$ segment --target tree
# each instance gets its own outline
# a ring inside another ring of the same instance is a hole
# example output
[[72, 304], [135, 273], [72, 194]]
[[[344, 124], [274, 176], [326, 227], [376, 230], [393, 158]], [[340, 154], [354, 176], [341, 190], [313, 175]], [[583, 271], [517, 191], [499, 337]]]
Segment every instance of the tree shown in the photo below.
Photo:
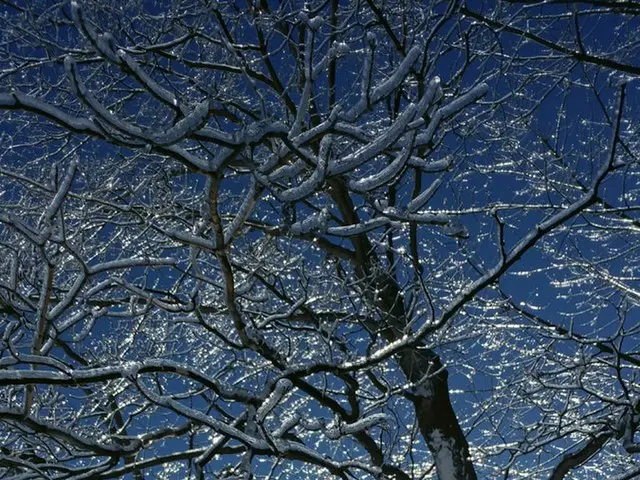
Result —
[[441, 478], [632, 478], [639, 473], [636, 434], [640, 420], [638, 297], [638, 150], [638, 5], [634, 2], [511, 1], [479, 6], [473, 2], [351, 1], [220, 2], [200, 0], [30, 2], [2, 2], [0, 101], [2, 125], [0, 172], [0, 320], [4, 329], [0, 362], [0, 473], [9, 478]]

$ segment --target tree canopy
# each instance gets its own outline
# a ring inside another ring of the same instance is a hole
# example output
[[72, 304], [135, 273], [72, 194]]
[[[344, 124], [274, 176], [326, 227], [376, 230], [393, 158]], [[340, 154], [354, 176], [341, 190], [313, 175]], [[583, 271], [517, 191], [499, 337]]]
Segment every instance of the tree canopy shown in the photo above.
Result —
[[640, 4], [634, 1], [313, 0], [309, 1], [121, 0], [5, 0], [0, 3], [0, 329], [0, 477], [20, 479], [144, 478], [251, 479], [631, 479], [640, 474], [640, 311], [640, 88]]

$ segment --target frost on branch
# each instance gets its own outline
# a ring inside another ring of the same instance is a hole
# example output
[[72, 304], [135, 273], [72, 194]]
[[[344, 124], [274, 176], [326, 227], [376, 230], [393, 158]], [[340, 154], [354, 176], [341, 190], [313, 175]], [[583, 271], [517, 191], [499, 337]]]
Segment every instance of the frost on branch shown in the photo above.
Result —
[[325, 180], [328, 158], [328, 153], [332, 140], [332, 136], [328, 135], [323, 138], [320, 144], [320, 149], [317, 160], [317, 165], [312, 174], [298, 185], [281, 192], [278, 195], [281, 200], [285, 202], [293, 202], [309, 196], [316, 192]]
[[376, 414], [373, 414], [352, 423], [345, 423], [337, 419], [327, 425], [325, 433], [329, 439], [336, 440], [344, 435], [351, 435], [365, 431], [375, 426], [381, 425], [389, 421], [389, 418], [387, 414], [380, 413]]
[[[53, 2], [35, 0], [0, 4], [0, 296], [0, 478], [122, 478], [238, 476], [287, 480], [433, 478], [468, 480], [509, 476], [590, 479], [633, 475], [628, 463], [638, 451], [636, 359], [629, 349], [638, 344], [636, 284], [639, 277], [637, 84], [614, 79], [638, 76], [639, 45], [628, 31], [633, 5], [573, 10], [561, 2], [537, 2], [534, 9], [511, 2], [438, 2], [326, 1], [240, 3], [173, 0], [160, 11], [154, 2], [84, 0]], [[581, 464], [574, 459], [595, 446], [596, 452]]]
[[143, 129], [118, 117], [102, 105], [86, 87], [80, 78], [77, 70], [76, 63], [72, 57], [66, 55], [64, 62], [66, 72], [73, 89], [84, 102], [100, 120], [112, 128], [131, 137], [133, 141], [140, 140], [153, 145], [166, 146], [176, 143], [203, 128], [209, 115], [209, 101], [205, 100], [197, 104], [195, 108], [173, 126], [165, 130], [155, 130]]
[[155, 145], [169, 145], [177, 142], [187, 137], [201, 129], [206, 123], [209, 113], [209, 101], [206, 100], [197, 104], [195, 108], [173, 126], [166, 130], [156, 133], [151, 131], [150, 138]]
[[329, 213], [327, 209], [324, 209], [319, 212], [309, 215], [304, 219], [295, 223], [290, 226], [289, 230], [292, 235], [297, 236], [313, 233], [322, 233], [326, 231], [329, 217]]
[[460, 238], [464, 239], [469, 237], [469, 232], [465, 225], [458, 220], [458, 219], [454, 217], [449, 220], [446, 224], [442, 226], [442, 231], [447, 235], [453, 237]]
[[178, 106], [178, 101], [174, 94], [170, 92], [153, 80], [140, 66], [132, 57], [120, 48], [117, 52], [117, 58], [125, 64], [133, 73], [140, 83], [144, 85], [155, 95], [167, 104], [175, 107]]
[[436, 111], [428, 125], [426, 131], [418, 135], [416, 141], [416, 145], [427, 145], [432, 141], [437, 129], [442, 121], [455, 115], [487, 93], [489, 87], [485, 82], [475, 86], [467, 92]]
[[433, 181], [431, 185], [422, 192], [407, 204], [406, 209], [408, 212], [413, 213], [419, 209], [427, 203], [435, 193], [439, 187], [442, 183], [442, 178], [438, 178]]
[[263, 422], [266, 417], [277, 405], [290, 390], [293, 386], [293, 383], [287, 379], [279, 379], [272, 393], [269, 395], [258, 409], [256, 413], [256, 419], [259, 423]]
[[82, 9], [78, 1], [72, 0], [71, 5], [72, 17], [75, 24], [78, 29], [87, 40], [103, 55], [111, 61], [115, 62], [119, 61], [113, 48], [113, 38], [109, 35], [99, 35], [91, 24], [86, 18]]
[[411, 104], [402, 113], [386, 130], [367, 145], [342, 159], [329, 163], [329, 173], [332, 175], [342, 174], [351, 171], [376, 156], [396, 142], [403, 135], [408, 124], [414, 119], [417, 108], [415, 104]]
[[[413, 65], [421, 54], [423, 49], [420, 45], [414, 45], [409, 51], [403, 60], [390, 77], [375, 88], [369, 93], [367, 85], [362, 97], [358, 103], [344, 115], [344, 119], [348, 121], [353, 121], [359, 117], [369, 106], [375, 104], [382, 99], [387, 97], [393, 93], [396, 88], [404, 81]], [[365, 63], [364, 82], [368, 82], [369, 76], [370, 63]], [[367, 58], [366, 62], [371, 62], [368, 55]]]

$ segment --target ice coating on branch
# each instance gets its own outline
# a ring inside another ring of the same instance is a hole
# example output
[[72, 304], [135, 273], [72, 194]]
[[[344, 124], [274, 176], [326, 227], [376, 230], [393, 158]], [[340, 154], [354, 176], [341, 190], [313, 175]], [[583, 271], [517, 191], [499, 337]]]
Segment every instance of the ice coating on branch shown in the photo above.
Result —
[[288, 379], [279, 379], [272, 393], [267, 398], [259, 408], [256, 413], [256, 420], [261, 423], [291, 389], [293, 387], [293, 383]]
[[431, 185], [412, 200], [407, 204], [406, 209], [409, 212], [413, 213], [427, 203], [432, 197], [442, 182], [442, 178], [438, 178], [433, 181]]
[[[387, 167], [375, 174], [356, 181], [353, 180], [349, 182], [349, 189], [355, 192], [361, 193], [373, 190], [383, 185], [389, 184], [404, 168], [411, 153], [412, 149], [412, 141], [411, 144], [403, 149]], [[415, 134], [410, 136], [414, 138]]]
[[333, 46], [335, 51], [340, 54], [346, 54], [350, 52], [350, 48], [348, 44], [344, 42], [335, 42]]
[[297, 186], [284, 191], [279, 194], [279, 198], [283, 201], [288, 202], [296, 201], [311, 195], [324, 183], [326, 173], [328, 152], [332, 139], [331, 135], [327, 135], [321, 141], [317, 167], [311, 175]]
[[72, 160], [64, 177], [53, 199], [40, 218], [39, 224], [44, 224], [45, 226], [49, 226], [60, 209], [62, 203], [70, 189], [76, 170], [78, 164], [77, 159]]
[[483, 83], [474, 87], [464, 94], [449, 103], [445, 106], [440, 108], [433, 116], [425, 132], [417, 136], [416, 145], [426, 145], [430, 143], [441, 121], [458, 113], [467, 106], [474, 102], [484, 95], [488, 90], [488, 85]]
[[358, 224], [336, 227], [331, 227], [327, 229], [327, 233], [335, 236], [346, 237], [365, 233], [378, 228], [390, 225], [396, 228], [401, 228], [401, 223], [392, 221], [389, 217], [378, 217]]
[[[370, 93], [367, 85], [363, 90], [363, 98], [350, 110], [345, 115], [346, 121], [353, 121], [358, 118], [367, 107], [392, 94], [405, 79], [415, 62], [421, 54], [423, 47], [416, 45], [410, 49], [406, 56], [390, 77], [375, 88]], [[367, 69], [368, 67], [366, 62], [371, 61], [368, 55], [365, 59], [365, 68], [363, 82], [368, 82], [369, 75]]]
[[318, 15], [307, 21], [310, 28], [314, 30], [316, 30], [321, 27], [324, 22], [324, 18], [320, 15]]
[[416, 105], [410, 104], [396, 120], [393, 124], [374, 140], [357, 151], [338, 161], [330, 163], [328, 172], [332, 175], [337, 175], [345, 173], [359, 166], [379, 154], [397, 141], [404, 132], [409, 122], [414, 118], [416, 111]]
[[160, 133], [152, 133], [150, 138], [156, 145], [167, 145], [175, 143], [201, 129], [206, 123], [209, 113], [209, 100], [205, 100], [197, 105], [192, 112], [191, 112], [172, 127]]
[[338, 420], [335, 420], [327, 426], [326, 433], [327, 437], [333, 440], [337, 440], [343, 435], [349, 435], [364, 431], [377, 425], [387, 422], [389, 419], [387, 415], [382, 413], [372, 414], [353, 423], [344, 423]]
[[296, 413], [288, 416], [284, 419], [282, 423], [277, 429], [272, 432], [273, 436], [277, 438], [280, 437], [290, 430], [298, 424], [300, 420], [300, 415]]
[[296, 222], [290, 226], [289, 232], [295, 236], [308, 234], [309, 233], [321, 233], [326, 231], [329, 217], [329, 213], [326, 208], [317, 213], [310, 215], [303, 220]]
[[445, 235], [458, 238], [468, 238], [469, 234], [468, 230], [465, 225], [461, 223], [456, 217], [450, 219], [448, 223], [442, 227], [442, 230]]
[[408, 164], [411, 166], [417, 168], [426, 173], [435, 173], [442, 172], [448, 169], [452, 162], [452, 157], [448, 156], [441, 160], [433, 161], [427, 158], [421, 158], [413, 156], [409, 159]]
[[120, 48], [117, 52], [117, 58], [123, 62], [131, 71], [135, 77], [155, 95], [166, 103], [173, 106], [177, 106], [178, 104], [177, 98], [170, 92], [160, 85], [148, 75], [132, 57]]
[[224, 233], [224, 242], [226, 246], [229, 243], [239, 230], [249, 215], [256, 201], [256, 181], [255, 177], [251, 177], [250, 183], [247, 189], [247, 192], [238, 212], [231, 223], [226, 226]]

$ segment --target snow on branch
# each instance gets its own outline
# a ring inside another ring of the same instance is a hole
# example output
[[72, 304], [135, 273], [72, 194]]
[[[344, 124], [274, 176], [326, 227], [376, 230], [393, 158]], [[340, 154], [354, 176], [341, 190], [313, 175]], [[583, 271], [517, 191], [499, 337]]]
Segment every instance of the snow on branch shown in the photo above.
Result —
[[463, 288], [445, 307], [436, 322], [426, 323], [412, 334], [404, 336], [392, 342], [373, 353], [358, 360], [351, 360], [343, 363], [338, 368], [349, 371], [375, 364], [393, 355], [402, 349], [418, 345], [426, 336], [442, 327], [466, 304], [478, 293], [499, 278], [542, 238], [557, 227], [578, 215], [596, 201], [600, 187], [609, 173], [616, 168], [615, 163], [615, 152], [619, 137], [619, 127], [622, 119], [625, 94], [624, 85], [621, 91], [618, 108], [616, 127], [613, 132], [609, 149], [609, 157], [594, 176], [591, 186], [577, 199], [572, 203], [539, 223], [534, 227], [506, 252], [496, 264], [485, 270], [484, 274]]
[[150, 359], [145, 361], [112, 366], [67, 370], [63, 372], [38, 370], [0, 370], [0, 386], [11, 385], [28, 385], [33, 384], [73, 386], [96, 383], [125, 378], [129, 378], [148, 373], [159, 373], [176, 374], [198, 382], [212, 390], [216, 394], [228, 399], [249, 403], [257, 402], [257, 397], [243, 389], [236, 387], [229, 387], [206, 375], [186, 365], [169, 360], [159, 359]]
[[299, 236], [311, 233], [322, 233], [327, 231], [327, 226], [329, 215], [328, 209], [324, 209], [319, 212], [311, 215], [300, 221], [296, 222], [290, 226], [289, 230], [292, 235]]
[[265, 400], [256, 412], [256, 420], [260, 423], [262, 423], [266, 417], [277, 405], [291, 389], [293, 387], [293, 383], [287, 379], [279, 379], [273, 391]]
[[146, 139], [140, 128], [118, 118], [105, 108], [87, 89], [79, 76], [75, 60], [70, 56], [66, 56], [64, 60], [64, 65], [66, 73], [73, 90], [90, 109], [103, 120], [116, 129], [135, 138], [139, 138]]
[[49, 119], [73, 132], [82, 133], [98, 136], [102, 136], [102, 133], [90, 120], [78, 118], [67, 114], [58, 108], [51, 105], [35, 97], [17, 91], [9, 94], [0, 94], [0, 108], [5, 109], [21, 109], [32, 112]]
[[281, 201], [288, 202], [296, 201], [311, 195], [323, 184], [325, 180], [328, 161], [328, 155], [332, 141], [332, 135], [327, 135], [321, 140], [317, 167], [309, 177], [296, 186], [279, 193], [278, 196]]
[[139, 63], [123, 50], [116, 48], [113, 36], [109, 33], [98, 34], [91, 24], [85, 17], [82, 8], [76, 0], [72, 0], [71, 5], [72, 17], [75, 25], [81, 33], [98, 52], [111, 62], [120, 66], [126, 66], [133, 75], [150, 93], [163, 102], [168, 105], [175, 108], [179, 106], [178, 101], [175, 95], [160, 85], [140, 67]]
[[207, 99], [197, 104], [195, 108], [173, 126], [165, 130], [158, 133], [152, 132], [149, 136], [150, 140], [156, 145], [168, 145], [176, 143], [198, 131], [204, 127], [207, 121], [209, 114], [209, 100]]
[[[405, 57], [390, 77], [379, 85], [369, 92], [368, 83], [363, 83], [363, 89], [362, 96], [359, 102], [344, 115], [344, 120], [351, 122], [356, 120], [365, 110], [393, 93], [406, 78], [415, 62], [421, 54], [424, 47], [417, 45], [410, 49]], [[365, 57], [365, 69], [363, 77], [363, 82], [369, 81], [372, 58], [373, 54], [372, 52]]]
[[[448, 156], [443, 159], [436, 161], [431, 161], [430, 159], [420, 158], [416, 156], [412, 156], [408, 161], [408, 165], [418, 169], [425, 173], [437, 173], [446, 171], [451, 165], [453, 160], [451, 156]], [[418, 145], [416, 140], [416, 147]]]
[[119, 49], [116, 54], [118, 59], [122, 61], [129, 69], [140, 83], [144, 86], [157, 97], [167, 104], [177, 108], [178, 105], [178, 101], [174, 94], [170, 92], [156, 82], [140, 67], [139, 63], [123, 50]]
[[255, 204], [260, 192], [262, 189], [257, 185], [255, 177], [251, 177], [250, 183], [247, 189], [247, 193], [232, 222], [227, 225], [224, 231], [224, 244], [228, 245], [229, 243], [238, 232], [250, 214]]
[[464, 94], [449, 103], [445, 106], [438, 109], [431, 119], [425, 132], [419, 134], [416, 140], [416, 146], [427, 145], [431, 143], [437, 129], [442, 121], [458, 113], [466, 107], [476, 101], [488, 92], [488, 86], [485, 82], [477, 85]]
[[170, 397], [156, 394], [139, 382], [137, 382], [137, 386], [146, 397], [156, 404], [170, 409], [183, 416], [197, 422], [208, 426], [215, 431], [236, 439], [252, 448], [259, 449], [268, 449], [269, 447], [266, 441], [250, 436], [231, 425], [225, 423], [201, 412], [192, 408], [186, 406]]
[[389, 420], [388, 415], [381, 413], [373, 414], [352, 423], [345, 423], [337, 419], [333, 422], [327, 425], [326, 433], [327, 437], [333, 440], [337, 440], [344, 435], [350, 435], [365, 431], [373, 427], [384, 423]]
[[370, 191], [390, 183], [402, 172], [413, 149], [413, 140], [415, 137], [415, 133], [410, 135], [411, 139], [409, 143], [394, 159], [389, 165], [379, 172], [373, 175], [357, 180], [351, 180], [349, 183], [349, 189], [358, 193], [362, 193]]
[[152, 225], [153, 228], [167, 236], [175, 240], [186, 244], [195, 246], [208, 251], [215, 251], [217, 247], [214, 239], [209, 240], [204, 238], [184, 231], [175, 229], [166, 229], [156, 225]]
[[86, 19], [78, 1], [72, 0], [71, 5], [72, 18], [76, 27], [87, 40], [105, 57], [109, 60], [115, 63], [119, 63], [119, 61], [114, 50], [112, 38], [109, 34], [99, 35], [87, 19]]
[[42, 433], [58, 440], [64, 444], [71, 445], [78, 448], [91, 451], [96, 454], [105, 456], [122, 455], [138, 451], [142, 446], [141, 441], [137, 439], [130, 439], [125, 445], [120, 441], [116, 444], [108, 444], [103, 442], [99, 442], [89, 437], [76, 434], [72, 429], [68, 429], [61, 427], [59, 423], [54, 424], [25, 415], [23, 411], [4, 408], [0, 408], [0, 419], [29, 429], [35, 432]]
[[329, 174], [333, 176], [343, 174], [356, 168], [382, 152], [398, 140], [406, 131], [407, 125], [414, 119], [417, 108], [415, 104], [410, 104], [388, 128], [371, 142], [352, 154], [348, 155], [341, 160], [334, 161], [329, 164]]
[[159, 132], [144, 130], [118, 117], [105, 108], [89, 91], [80, 78], [73, 57], [67, 56], [64, 61], [65, 70], [74, 91], [93, 112], [102, 120], [115, 129], [132, 137], [159, 146], [164, 146], [174, 144], [200, 130], [206, 123], [209, 113], [209, 100], [198, 103], [195, 108], [182, 119], [170, 128]]
[[54, 218], [59, 211], [65, 198], [71, 187], [78, 163], [76, 159], [72, 160], [64, 177], [63, 178], [53, 199], [42, 214], [38, 223], [45, 226], [45, 228], [49, 228]]
[[442, 178], [437, 178], [432, 182], [430, 186], [409, 202], [406, 207], [407, 212], [413, 213], [419, 209], [427, 203], [433, 196], [439, 187], [442, 183]]

